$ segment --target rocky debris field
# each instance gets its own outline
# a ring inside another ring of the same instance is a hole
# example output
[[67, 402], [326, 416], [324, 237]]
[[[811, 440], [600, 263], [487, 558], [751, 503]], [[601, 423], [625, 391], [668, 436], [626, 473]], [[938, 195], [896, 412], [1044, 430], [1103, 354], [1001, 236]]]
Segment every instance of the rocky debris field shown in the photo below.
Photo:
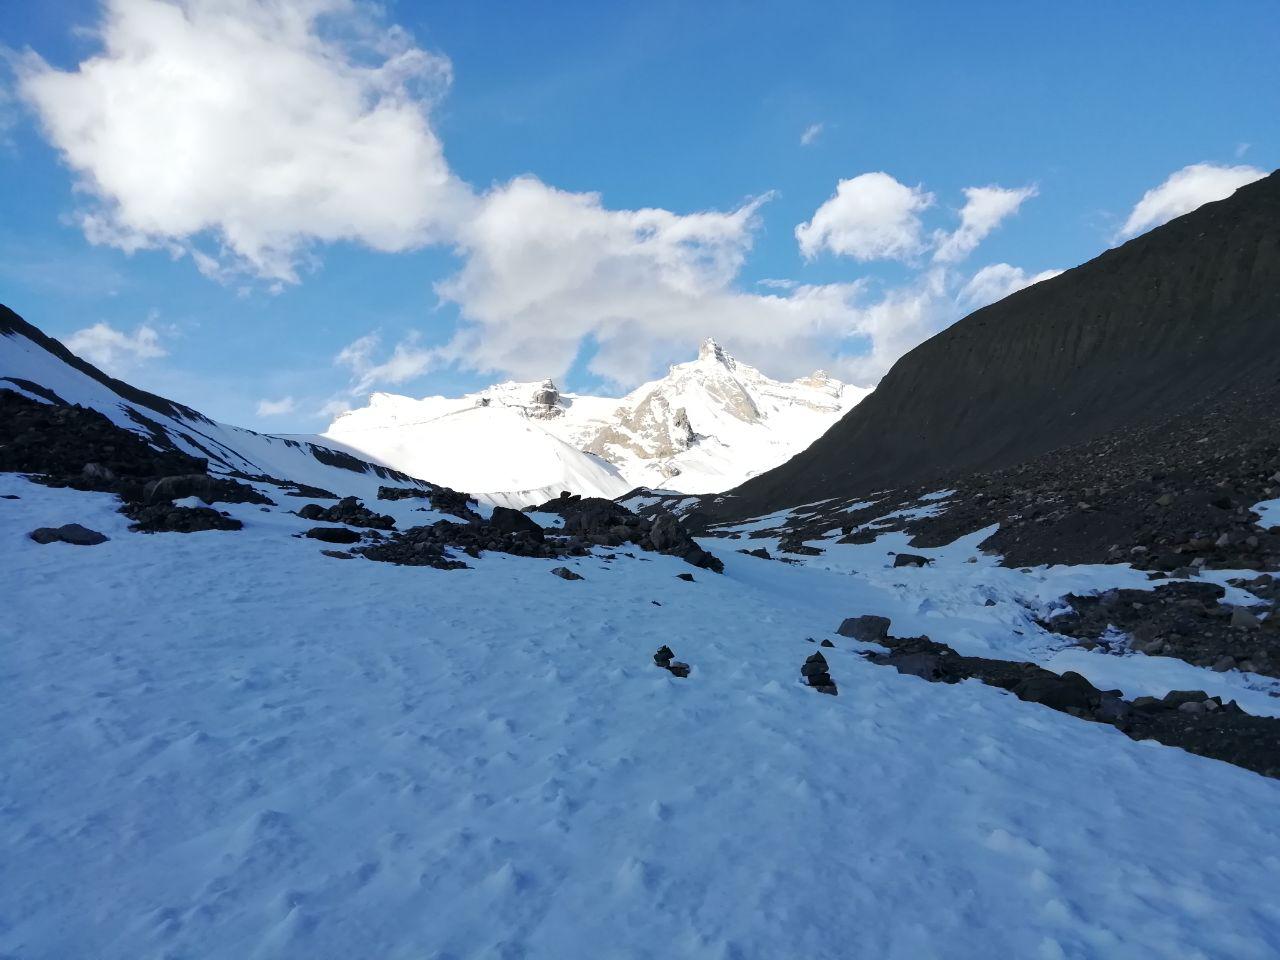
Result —
[[[1075, 638], [1086, 648], [1116, 644], [1114, 630], [1125, 635], [1118, 645], [1144, 654], [1170, 656], [1219, 671], [1234, 669], [1280, 677], [1280, 622], [1263, 607], [1245, 607], [1223, 604], [1224, 588], [1208, 582], [1178, 581], [1160, 584], [1152, 590], [1110, 590], [1090, 596], [1067, 595], [1071, 611], [1041, 624], [1048, 630]], [[1238, 581], [1238, 585], [1264, 596], [1274, 596], [1276, 579], [1265, 575], [1250, 581]]]
[[158, 448], [137, 434], [116, 425], [99, 412], [79, 406], [40, 403], [10, 390], [0, 390], [0, 471], [24, 472], [43, 485], [117, 494], [123, 502], [120, 512], [134, 521], [130, 528], [136, 532], [185, 532], [241, 529], [242, 522], [209, 507], [175, 506], [172, 500], [194, 497], [210, 502], [273, 504], [271, 500], [248, 485], [232, 479], [209, 476], [206, 461], [175, 450]]
[[723, 562], [697, 544], [679, 519], [669, 512], [661, 512], [651, 516], [641, 516], [614, 501], [591, 497], [584, 498], [566, 493], [534, 508], [539, 512], [554, 513], [564, 518], [563, 532], [581, 545], [618, 546], [631, 541], [642, 549], [679, 557], [694, 566], [723, 573]]
[[[938, 477], [937, 481], [896, 489], [866, 491], [861, 500], [839, 499], [796, 511], [773, 532], [785, 552], [810, 553], [818, 549], [806, 544], [839, 528], [842, 543], [869, 543], [889, 531], [908, 531], [915, 547], [937, 547], [994, 524], [1000, 527], [981, 547], [1002, 556], [1004, 565], [1016, 567], [1046, 564], [1130, 563], [1137, 568], [1190, 576], [1202, 569], [1280, 570], [1280, 528], [1263, 528], [1251, 506], [1280, 495], [1280, 424], [1273, 412], [1280, 408], [1280, 383], [1249, 384], [1176, 415], [1115, 432], [1091, 442], [1064, 447], [1005, 470]], [[921, 498], [945, 490], [951, 493], [927, 511]]]
[[876, 642], [888, 651], [862, 653], [870, 661], [931, 682], [956, 683], [970, 678], [1011, 692], [1020, 699], [1091, 721], [1108, 724], [1135, 740], [1152, 740], [1249, 769], [1268, 777], [1280, 778], [1280, 718], [1254, 716], [1244, 712], [1234, 701], [1224, 702], [1201, 691], [1173, 691], [1161, 698], [1143, 697], [1125, 700], [1118, 691], [1097, 690], [1083, 675], [1069, 671], [1060, 675], [1034, 664], [959, 655], [953, 648], [925, 637], [897, 638], [886, 634]]
[[[720, 560], [698, 546], [675, 517], [665, 513], [653, 518], [642, 518], [611, 500], [565, 496], [536, 508], [540, 512], [556, 513], [566, 518], [562, 528], [546, 530], [525, 512], [497, 506], [486, 519], [468, 509], [474, 518], [461, 522], [446, 519], [397, 532], [373, 544], [358, 548], [359, 553], [371, 560], [444, 569], [458, 569], [467, 565], [451, 556], [448, 550], [458, 550], [475, 559], [484, 551], [551, 559], [587, 555], [595, 546], [620, 546], [630, 541], [642, 549], [677, 556], [698, 567], [722, 572], [723, 566]], [[309, 519], [328, 519], [342, 523], [339, 513], [311, 511], [310, 505], [298, 514]], [[465, 495], [442, 488], [451, 506], [472, 503]], [[348, 516], [364, 516], [364, 507], [349, 505], [341, 509]]]
[[482, 516], [474, 509], [478, 502], [468, 494], [445, 487], [433, 485], [429, 488], [384, 486], [378, 487], [378, 500], [393, 501], [408, 499], [427, 499], [432, 509], [468, 520], [480, 520]]
[[395, 519], [389, 515], [378, 514], [366, 507], [353, 495], [341, 499], [334, 505], [326, 507], [314, 503], [305, 505], [297, 511], [298, 516], [311, 521], [321, 521], [380, 530], [391, 530], [395, 528]]

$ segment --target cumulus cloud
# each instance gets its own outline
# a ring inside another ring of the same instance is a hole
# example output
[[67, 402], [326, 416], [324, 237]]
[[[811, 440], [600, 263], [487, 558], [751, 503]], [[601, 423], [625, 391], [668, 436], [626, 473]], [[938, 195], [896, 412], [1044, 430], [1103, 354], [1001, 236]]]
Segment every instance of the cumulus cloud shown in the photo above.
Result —
[[1030, 275], [1021, 268], [1005, 263], [997, 263], [982, 267], [970, 278], [960, 291], [958, 298], [959, 303], [972, 311], [1000, 300], [1021, 289], [1058, 275], [1064, 271], [1053, 269]]
[[1234, 193], [1238, 188], [1266, 176], [1266, 171], [1247, 165], [1224, 166], [1198, 162], [1173, 173], [1161, 184], [1145, 193], [1135, 206], [1114, 238], [1117, 242], [1133, 237], [1198, 208], [1206, 203], [1223, 199]]
[[356, 241], [380, 251], [401, 251], [450, 235], [450, 228], [471, 201], [471, 192], [452, 175], [430, 122], [430, 106], [451, 77], [449, 61], [416, 47], [402, 30], [381, 26], [374, 8], [355, 0], [106, 0], [98, 36], [103, 50], [70, 71], [57, 70], [32, 53], [17, 64], [19, 89], [91, 202], [80, 216], [89, 240], [131, 251], [152, 247], [193, 254], [201, 271], [218, 278], [239, 270], [276, 281], [294, 282], [313, 242]]
[[121, 375], [129, 372], [148, 360], [164, 357], [167, 353], [160, 341], [160, 334], [149, 324], [140, 324], [130, 334], [101, 322], [73, 333], [63, 341], [68, 349], [112, 375]]
[[802, 133], [800, 139], [801, 146], [809, 146], [817, 142], [824, 130], [824, 124], [819, 122], [809, 125]]
[[961, 211], [961, 225], [951, 233], [940, 232], [936, 235], [937, 245], [934, 254], [935, 262], [954, 263], [964, 259], [1004, 220], [1015, 213], [1025, 201], [1037, 194], [1036, 187], [1009, 189], [993, 185], [990, 186], [965, 188], [966, 201]]
[[839, 326], [856, 285], [796, 286], [784, 295], [740, 293], [734, 285], [751, 246], [764, 197], [750, 199], [734, 210], [679, 214], [659, 209], [621, 210], [607, 208], [598, 194], [564, 192], [527, 175], [495, 188], [484, 197], [479, 212], [461, 231], [459, 243], [466, 262], [457, 274], [436, 285], [438, 296], [455, 305], [471, 325], [444, 351], [446, 356], [474, 367], [528, 378], [562, 375], [576, 360], [584, 342], [593, 344], [590, 370], [621, 385], [634, 385], [638, 377], [655, 372], [662, 358], [689, 353], [704, 336], [715, 336], [744, 356], [804, 357], [804, 341]]
[[838, 182], [836, 193], [820, 206], [809, 221], [795, 227], [795, 235], [803, 255], [810, 259], [825, 251], [863, 261], [882, 259], [910, 259], [925, 248], [920, 213], [933, 205], [934, 197], [920, 187], [906, 186], [885, 172], [871, 172]]
[[297, 402], [293, 396], [286, 396], [277, 400], [261, 399], [257, 405], [256, 412], [259, 417], [270, 417], [287, 415], [295, 413], [298, 408]]

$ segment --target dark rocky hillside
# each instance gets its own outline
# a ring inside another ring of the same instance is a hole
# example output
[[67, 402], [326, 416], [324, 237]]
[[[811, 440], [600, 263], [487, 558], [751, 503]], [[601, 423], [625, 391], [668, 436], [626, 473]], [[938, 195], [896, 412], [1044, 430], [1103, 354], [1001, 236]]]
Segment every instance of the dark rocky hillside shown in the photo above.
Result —
[[[852, 497], [887, 487], [899, 488], [1008, 468], [1124, 430], [1131, 435], [1188, 410], [1233, 406], [1244, 392], [1270, 403], [1280, 378], [1280, 175], [1279, 171], [1065, 273], [977, 311], [902, 357], [872, 394], [801, 455], [704, 507], [718, 517], [744, 517], [836, 496]], [[1272, 417], [1255, 417], [1259, 430], [1274, 432]]]

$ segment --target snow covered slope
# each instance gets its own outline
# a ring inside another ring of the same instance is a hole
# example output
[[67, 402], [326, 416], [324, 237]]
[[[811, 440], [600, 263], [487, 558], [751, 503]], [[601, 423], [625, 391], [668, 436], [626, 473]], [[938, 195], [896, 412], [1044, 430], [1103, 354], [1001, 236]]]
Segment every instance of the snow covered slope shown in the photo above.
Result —
[[416, 476], [430, 476], [434, 482], [466, 491], [488, 502], [519, 508], [552, 499], [565, 489], [612, 498], [623, 494], [633, 487], [610, 462], [579, 450], [542, 428], [540, 422], [514, 407], [499, 403], [462, 406], [425, 417], [413, 401], [376, 394], [370, 406], [341, 417], [318, 442], [339, 444], [356, 455], [389, 464]]
[[[820, 372], [790, 383], [775, 381], [730, 356], [709, 339], [695, 361], [672, 366], [668, 374], [619, 399], [561, 393], [551, 381], [528, 383], [506, 382], [460, 398], [428, 397], [417, 400], [384, 393], [372, 394], [368, 406], [339, 416], [322, 436], [410, 473], [438, 475], [431, 470], [446, 450], [457, 474], [473, 480], [462, 488], [493, 497], [504, 490], [514, 502], [527, 491], [555, 489], [612, 497], [640, 485], [691, 493], [723, 491], [790, 458], [811, 443], [868, 392], [841, 383]], [[477, 424], [474, 438], [449, 418], [478, 409], [508, 413], [463, 421]], [[508, 444], [524, 458], [501, 455]], [[567, 444], [584, 455], [576, 458], [562, 448]]]
[[[683, 960], [1077, 958], [1274, 958], [1280, 947], [1274, 880], [1280, 857], [1280, 782], [1083, 721], [976, 683], [934, 684], [865, 662], [833, 628], [846, 616], [872, 612], [955, 645], [1028, 656], [1044, 642], [1030, 615], [1061, 590], [1145, 580], [1125, 567], [1018, 571], [965, 562], [970, 544], [933, 552], [934, 568], [905, 571], [887, 567], [884, 542], [790, 565], [724, 552], [726, 574], [681, 583], [675, 557], [570, 560], [583, 581], [548, 576], [549, 561], [486, 553], [461, 572], [332, 559], [297, 534], [309, 524], [283, 510], [230, 504], [244, 531], [132, 535], [111, 496], [44, 487], [0, 473], [0, 647], [1, 955], [36, 960], [458, 958]], [[836, 640], [826, 653], [841, 695], [822, 697], [798, 682], [810, 637]], [[29, 528], [78, 520], [113, 538], [96, 548], [33, 544]], [[684, 681], [654, 667], [650, 656], [664, 642], [693, 667]], [[1199, 682], [1129, 672], [1132, 693]], [[1074, 668], [1101, 671], [1139, 659], [1080, 654]], [[415, 515], [401, 502], [386, 505], [402, 522]]]
[[273, 477], [327, 489], [341, 495], [373, 497], [379, 484], [413, 485], [420, 482], [404, 473], [319, 443], [270, 436], [213, 421], [193, 409], [140, 390], [111, 377], [67, 351], [65, 347], [0, 304], [0, 388], [13, 389], [37, 399], [79, 404], [99, 411], [117, 425], [210, 462], [211, 472]]

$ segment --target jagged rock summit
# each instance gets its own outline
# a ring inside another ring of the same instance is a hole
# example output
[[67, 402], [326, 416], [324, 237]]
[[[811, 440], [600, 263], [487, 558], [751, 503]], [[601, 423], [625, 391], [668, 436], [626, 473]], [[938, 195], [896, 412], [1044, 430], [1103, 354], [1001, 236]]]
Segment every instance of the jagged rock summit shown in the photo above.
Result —
[[621, 399], [562, 392], [553, 380], [502, 383], [460, 398], [428, 397], [417, 400], [385, 393], [372, 394], [366, 407], [343, 414], [325, 431], [323, 442], [340, 444], [353, 452], [475, 492], [488, 499], [517, 506], [550, 498], [563, 488], [587, 495], [613, 497], [640, 485], [689, 493], [707, 493], [726, 489], [797, 454], [867, 393], [819, 371], [792, 382], [777, 381], [731, 356], [716, 340], [707, 338], [693, 361], [672, 365], [665, 377], [645, 384]]

